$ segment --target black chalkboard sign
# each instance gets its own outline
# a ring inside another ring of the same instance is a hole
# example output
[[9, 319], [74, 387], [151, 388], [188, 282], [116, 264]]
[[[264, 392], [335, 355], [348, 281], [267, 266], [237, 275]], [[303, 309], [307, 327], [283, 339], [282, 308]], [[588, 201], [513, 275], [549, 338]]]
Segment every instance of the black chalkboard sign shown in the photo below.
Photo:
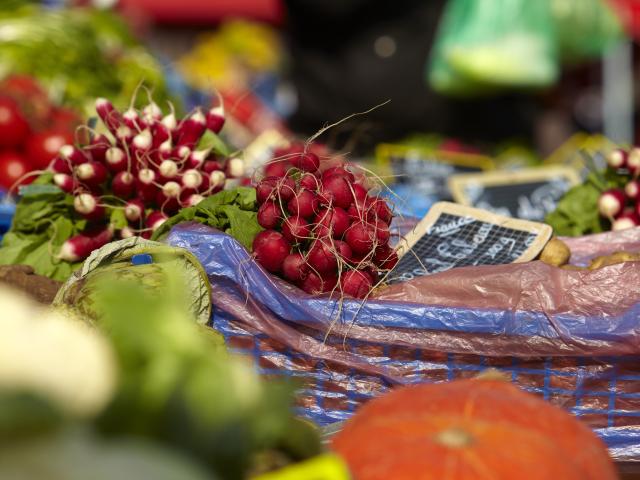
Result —
[[526, 169], [515, 171], [498, 171], [481, 174], [467, 174], [457, 175], [449, 179], [449, 185], [455, 201], [459, 203], [483, 209], [502, 215], [534, 221], [543, 221], [547, 214], [555, 210], [557, 203], [568, 190], [579, 182], [580, 178], [577, 171], [568, 167], [547, 167]]
[[392, 182], [405, 185], [409, 185], [426, 197], [442, 200], [450, 200], [452, 196], [446, 180], [453, 175], [463, 173], [481, 172], [494, 168], [494, 163], [490, 158], [478, 155], [443, 152], [398, 145], [383, 144], [378, 146], [376, 153], [378, 164], [385, 168], [387, 175], [392, 176]]
[[431, 209], [427, 215], [401, 243], [398, 249], [400, 260], [387, 277], [387, 283], [396, 283], [462, 266], [487, 265], [495, 265], [528, 261], [536, 257], [550, 238], [553, 231], [549, 225], [500, 216], [486, 211], [447, 202], [438, 202]]

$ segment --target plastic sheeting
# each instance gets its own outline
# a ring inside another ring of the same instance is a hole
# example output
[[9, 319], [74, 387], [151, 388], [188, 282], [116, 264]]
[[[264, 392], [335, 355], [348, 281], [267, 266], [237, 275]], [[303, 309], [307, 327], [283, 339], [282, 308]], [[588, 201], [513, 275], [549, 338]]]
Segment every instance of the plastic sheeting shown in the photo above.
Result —
[[[182, 224], [173, 229], [167, 242], [191, 250], [203, 265], [211, 281], [214, 310], [212, 325], [223, 333], [231, 347], [253, 356], [263, 373], [293, 376], [306, 382], [300, 397], [301, 413], [323, 425], [347, 419], [359, 404], [396, 384], [447, 380], [474, 375], [490, 366], [510, 373], [514, 382], [579, 416], [601, 435], [617, 459], [640, 459], [640, 262], [628, 262], [593, 271], [567, 271], [536, 262], [497, 266], [460, 268], [380, 289], [366, 302], [309, 295], [264, 271], [241, 245], [227, 235], [198, 224]], [[619, 250], [640, 251], [640, 229], [568, 240], [577, 263], [585, 263], [590, 257]]]

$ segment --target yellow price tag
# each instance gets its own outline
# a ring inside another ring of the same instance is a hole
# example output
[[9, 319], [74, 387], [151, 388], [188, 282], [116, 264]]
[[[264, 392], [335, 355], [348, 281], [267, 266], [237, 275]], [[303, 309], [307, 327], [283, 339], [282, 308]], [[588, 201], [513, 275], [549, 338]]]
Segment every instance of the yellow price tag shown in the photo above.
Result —
[[282, 469], [252, 478], [252, 480], [350, 480], [351, 477], [345, 463], [337, 456], [333, 454], [324, 454], [303, 462], [286, 467]]

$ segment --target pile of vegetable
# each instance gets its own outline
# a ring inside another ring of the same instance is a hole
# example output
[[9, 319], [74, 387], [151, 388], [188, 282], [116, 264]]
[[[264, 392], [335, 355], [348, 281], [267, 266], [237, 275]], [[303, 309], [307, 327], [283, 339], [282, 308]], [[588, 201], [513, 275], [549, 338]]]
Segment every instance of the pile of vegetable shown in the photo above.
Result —
[[568, 191], [558, 204], [556, 210], [547, 216], [545, 221], [552, 226], [558, 235], [576, 236], [612, 230], [622, 230], [640, 225], [640, 148], [623, 149], [618, 147], [606, 155], [607, 167], [603, 172], [593, 168], [584, 184], [574, 187]]
[[50, 171], [36, 181], [32, 191], [27, 190], [18, 205], [12, 228], [4, 238], [0, 256], [0, 264], [27, 264], [33, 266], [37, 273], [61, 280], [66, 279], [73, 269], [93, 251], [113, 239], [140, 236], [147, 238], [166, 220], [184, 207], [196, 205], [206, 197], [238, 183], [244, 172], [244, 160], [229, 156], [227, 148], [217, 135], [224, 123], [224, 109], [220, 104], [205, 112], [198, 108], [181, 119], [176, 117], [171, 105], [166, 115], [153, 100], [140, 110], [131, 107], [121, 114], [107, 99], [97, 99], [96, 111], [103, 123], [104, 134], [86, 126], [88, 134], [77, 143], [64, 145], [49, 166]]
[[212, 329], [197, 324], [187, 307], [189, 300], [180, 270], [168, 273], [166, 282], [152, 290], [142, 285], [132, 276], [124, 279], [114, 273], [92, 284], [92, 305], [98, 317], [90, 321], [73, 311], [41, 308], [0, 287], [0, 337], [4, 343], [0, 353], [0, 478], [63, 478], [67, 480], [134, 478], [142, 480], [173, 479], [193, 480], [240, 479], [312, 457], [321, 451], [316, 429], [292, 415], [293, 385], [261, 379], [249, 363], [226, 353], [222, 337]]
[[157, 100], [163, 103], [169, 96], [161, 64], [135, 39], [122, 19], [114, 13], [104, 10], [85, 8], [51, 9], [35, 4], [19, 8], [10, 6], [5, 10], [0, 10], [0, 78], [4, 71], [32, 75], [44, 84], [59, 101], [90, 112], [93, 100], [100, 96], [109, 98], [116, 104], [125, 104], [141, 81], [152, 87]]
[[329, 166], [303, 144], [294, 143], [289, 148], [276, 150], [273, 159], [264, 166], [265, 177], [256, 185], [256, 197], [260, 206], [257, 216], [259, 224], [266, 229], [257, 235], [253, 243], [253, 251], [258, 262], [267, 270], [279, 275], [311, 294], [337, 291], [353, 297], [364, 298], [378, 282], [379, 274], [393, 268], [398, 260], [397, 253], [389, 246], [390, 234], [389, 226], [393, 216], [392, 210], [383, 198], [370, 194], [370, 180], [354, 166], [346, 164]]
[[0, 84], [0, 185], [8, 190], [18, 185], [27, 183], [35, 177], [25, 176], [28, 172], [46, 168], [62, 146], [73, 141], [75, 128], [80, 122], [80, 118], [73, 110], [55, 105], [37, 82], [32, 77], [15, 75], [6, 78]]

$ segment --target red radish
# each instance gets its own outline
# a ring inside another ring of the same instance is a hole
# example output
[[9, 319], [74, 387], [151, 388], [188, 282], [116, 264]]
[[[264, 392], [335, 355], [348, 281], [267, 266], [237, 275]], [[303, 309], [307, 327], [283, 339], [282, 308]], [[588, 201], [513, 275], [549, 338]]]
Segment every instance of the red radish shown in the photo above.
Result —
[[147, 228], [149, 228], [153, 231], [157, 230], [169, 217], [163, 213], [159, 211], [153, 211], [147, 215], [145, 223]]
[[111, 184], [111, 188], [114, 194], [115, 195], [123, 199], [127, 199], [134, 195], [135, 187], [135, 177], [131, 173], [126, 171], [122, 171], [117, 173], [114, 177]]
[[183, 120], [178, 127], [176, 142], [179, 145], [183, 145], [192, 148], [195, 146], [203, 134], [206, 128], [206, 119], [199, 108], [189, 117]]
[[627, 183], [624, 189], [626, 195], [629, 199], [636, 200], [640, 197], [640, 181], [636, 180], [632, 180], [628, 183]]
[[206, 125], [209, 130], [216, 134], [220, 132], [225, 122], [224, 109], [222, 105], [219, 105], [209, 110], [206, 115]]
[[362, 272], [357, 270], [350, 270], [341, 274], [340, 285], [342, 293], [357, 298], [365, 298], [372, 289], [372, 282], [369, 276]]
[[194, 206], [198, 204], [205, 199], [205, 197], [199, 194], [192, 194], [187, 197], [186, 202], [182, 202], [185, 207], [189, 207]]
[[630, 151], [627, 157], [627, 167], [635, 177], [640, 173], [640, 148], [634, 148], [630, 150]]
[[356, 219], [361, 221], [365, 220], [366, 216], [365, 210], [363, 208], [359, 208], [354, 202], [346, 211], [350, 218], [356, 220]]
[[272, 202], [264, 202], [259, 208], [257, 214], [257, 221], [263, 228], [268, 229], [273, 229], [279, 224], [282, 217], [282, 213], [279, 206]]
[[[156, 149], [168, 142], [170, 146], [171, 142], [171, 132], [165, 125], [160, 122], [155, 121], [148, 123], [145, 121], [152, 133], [153, 140], [152, 141], [152, 147]], [[164, 147], [165, 149], [168, 147]]]
[[[192, 168], [196, 169], [202, 167], [205, 161], [210, 153], [210, 149], [206, 149], [204, 150], [200, 150], [192, 151], [189, 156], [186, 164], [188, 168]], [[223, 168], [217, 168], [217, 170], [221, 170]]]
[[390, 238], [390, 234], [389, 227], [386, 223], [380, 220], [375, 220], [372, 222], [370, 222], [375, 232], [376, 238], [378, 244], [387, 244]]
[[177, 177], [179, 170], [178, 165], [172, 160], [163, 160], [160, 165], [158, 169], [161, 177], [160, 182], [162, 182]]
[[295, 181], [289, 177], [284, 177], [280, 179], [279, 178], [277, 187], [279, 199], [283, 202], [288, 202], [295, 195], [296, 189]]
[[319, 202], [317, 195], [307, 190], [302, 189], [298, 192], [295, 195], [287, 204], [287, 208], [290, 213], [305, 218], [310, 218], [318, 210]]
[[623, 210], [625, 201], [624, 192], [619, 189], [610, 189], [601, 194], [598, 200], [598, 209], [601, 215], [607, 218], [611, 219], [619, 214]]
[[[173, 147], [169, 139], [163, 142], [158, 146], [156, 151], [151, 153], [156, 160], [161, 160], [170, 159], [172, 155], [173, 151]], [[155, 142], [152, 142], [152, 146], [155, 147]]]
[[261, 205], [269, 199], [276, 188], [278, 184], [279, 178], [277, 177], [266, 177], [257, 184], [256, 189], [256, 199], [258, 204]]
[[21, 154], [11, 151], [0, 152], [0, 186], [9, 189], [15, 186], [16, 182], [20, 181], [20, 185], [25, 185], [34, 179], [32, 178], [22, 178], [30, 171], [30, 165]]
[[126, 219], [130, 222], [137, 222], [141, 220], [144, 214], [145, 209], [145, 205], [141, 199], [132, 199], [127, 202], [124, 208], [124, 212]]
[[300, 282], [305, 278], [308, 272], [308, 266], [302, 254], [298, 253], [293, 253], [284, 258], [282, 268], [283, 276], [291, 282]]
[[282, 233], [289, 242], [303, 241], [310, 238], [311, 231], [310, 226], [306, 220], [297, 216], [293, 216], [285, 219], [282, 228]]
[[99, 205], [97, 197], [89, 193], [80, 193], [74, 197], [74, 209], [81, 215], [89, 220], [97, 220], [104, 217], [105, 211], [103, 206]]
[[372, 286], [376, 284], [378, 280], [378, 274], [377, 270], [373, 267], [370, 266], [360, 271], [368, 277], [371, 282]]
[[51, 162], [50, 166], [50, 170], [56, 173], [66, 174], [70, 174], [72, 171], [72, 166], [70, 161], [58, 156]]
[[265, 176], [268, 177], [274, 176], [277, 177], [284, 177], [287, 173], [291, 166], [290, 162], [286, 160], [274, 160], [269, 162], [265, 166]]
[[105, 156], [105, 161], [106, 165], [111, 171], [115, 173], [123, 171], [127, 169], [127, 160], [125, 152], [121, 149], [117, 147], [111, 147], [106, 151]]
[[299, 181], [300, 187], [304, 188], [311, 191], [317, 191], [321, 183], [315, 175], [308, 173], [304, 173], [301, 177]]
[[320, 274], [331, 273], [335, 273], [338, 267], [338, 258], [336, 254], [335, 248], [331, 241], [326, 239], [319, 240], [316, 240], [310, 247], [307, 260], [311, 268]]
[[310, 294], [315, 295], [332, 291], [337, 283], [337, 277], [331, 276], [322, 277], [311, 270], [303, 280], [300, 286], [303, 291]]
[[626, 211], [619, 215], [612, 223], [612, 230], [615, 231], [633, 228], [640, 225], [640, 218], [637, 213], [632, 210], [630, 211]]
[[225, 173], [228, 178], [240, 178], [244, 175], [245, 169], [244, 161], [239, 158], [235, 157], [230, 159], [226, 162], [225, 169]]
[[396, 252], [388, 245], [380, 245], [376, 250], [373, 259], [374, 264], [383, 270], [390, 270], [394, 268], [398, 261], [398, 256]]
[[70, 175], [63, 173], [57, 173], [53, 175], [53, 183], [57, 186], [62, 190], [67, 193], [72, 193], [75, 187], [73, 179]]
[[222, 171], [224, 170], [223, 166], [221, 162], [217, 160], [206, 160], [202, 166], [202, 170], [206, 173], [210, 173], [214, 171]]
[[350, 206], [353, 200], [349, 181], [344, 176], [335, 175], [323, 179], [322, 184], [322, 195], [323, 201], [327, 204], [346, 209]]
[[113, 237], [113, 228], [110, 226], [104, 229], [79, 234], [67, 240], [62, 246], [58, 258], [70, 262], [77, 262], [83, 260], [89, 256], [93, 250], [100, 248], [109, 242]]
[[71, 135], [54, 131], [44, 131], [33, 135], [26, 142], [25, 148], [28, 161], [37, 169], [43, 169], [48, 167], [51, 162], [56, 156], [62, 147], [73, 140]]
[[72, 165], [76, 166], [87, 162], [89, 160], [82, 151], [76, 148], [72, 145], [65, 145], [60, 148], [59, 154], [62, 158], [71, 162]]
[[224, 172], [220, 171], [212, 171], [209, 176], [209, 187], [214, 193], [219, 191], [223, 189], [225, 185], [226, 179]]
[[606, 157], [606, 161], [609, 166], [614, 169], [618, 169], [625, 168], [626, 166], [628, 154], [625, 150], [621, 149], [613, 149]]
[[375, 235], [374, 229], [369, 225], [362, 222], [354, 222], [346, 232], [345, 239], [355, 254], [366, 254], [372, 251], [374, 245]]
[[351, 184], [352, 196], [353, 200], [356, 205], [361, 206], [365, 205], [366, 201], [368, 197], [368, 192], [365, 187], [358, 183]]
[[77, 166], [74, 170], [81, 183], [91, 186], [96, 186], [105, 182], [107, 177], [107, 168], [101, 163], [92, 161], [92, 162], [85, 163]]
[[352, 172], [348, 171], [345, 167], [341, 166], [333, 166], [322, 172], [322, 179], [323, 181], [327, 179], [332, 177], [337, 176], [345, 177], [349, 183], [352, 183], [356, 180]]
[[274, 230], [264, 230], [260, 232], [254, 237], [254, 240], [252, 246], [253, 252], [259, 246], [263, 243], [267, 242], [270, 237], [271, 239], [271, 235], [273, 231]]
[[95, 105], [96, 111], [98, 115], [102, 121], [114, 135], [118, 128], [122, 123], [122, 119], [120, 114], [114, 107], [111, 102], [106, 99], [102, 98], [97, 98]]
[[30, 129], [27, 121], [22, 114], [16, 102], [6, 96], [0, 99], [0, 147], [7, 148], [19, 147], [24, 144], [29, 134]]
[[373, 197], [370, 203], [367, 207], [368, 218], [370, 221], [381, 220], [389, 225], [393, 217], [393, 214], [386, 201], [382, 199], [377, 197]]
[[341, 260], [345, 262], [351, 262], [353, 255], [352, 250], [346, 242], [339, 240], [334, 240], [333, 244], [336, 252]]
[[253, 248], [256, 259], [266, 270], [275, 273], [281, 271], [284, 260], [290, 253], [290, 245], [283, 235], [273, 230], [268, 230], [265, 234], [260, 237], [256, 237], [253, 244]]
[[320, 165], [320, 159], [316, 154], [309, 152], [306, 153], [303, 153], [297, 156], [292, 157], [291, 161], [294, 167], [298, 168], [303, 171], [308, 172], [316, 172]]
[[330, 209], [322, 209], [314, 219], [315, 226], [314, 231], [320, 236], [327, 236], [331, 235], [336, 238], [341, 238], [350, 225], [351, 219], [345, 210], [339, 207], [335, 207]]

